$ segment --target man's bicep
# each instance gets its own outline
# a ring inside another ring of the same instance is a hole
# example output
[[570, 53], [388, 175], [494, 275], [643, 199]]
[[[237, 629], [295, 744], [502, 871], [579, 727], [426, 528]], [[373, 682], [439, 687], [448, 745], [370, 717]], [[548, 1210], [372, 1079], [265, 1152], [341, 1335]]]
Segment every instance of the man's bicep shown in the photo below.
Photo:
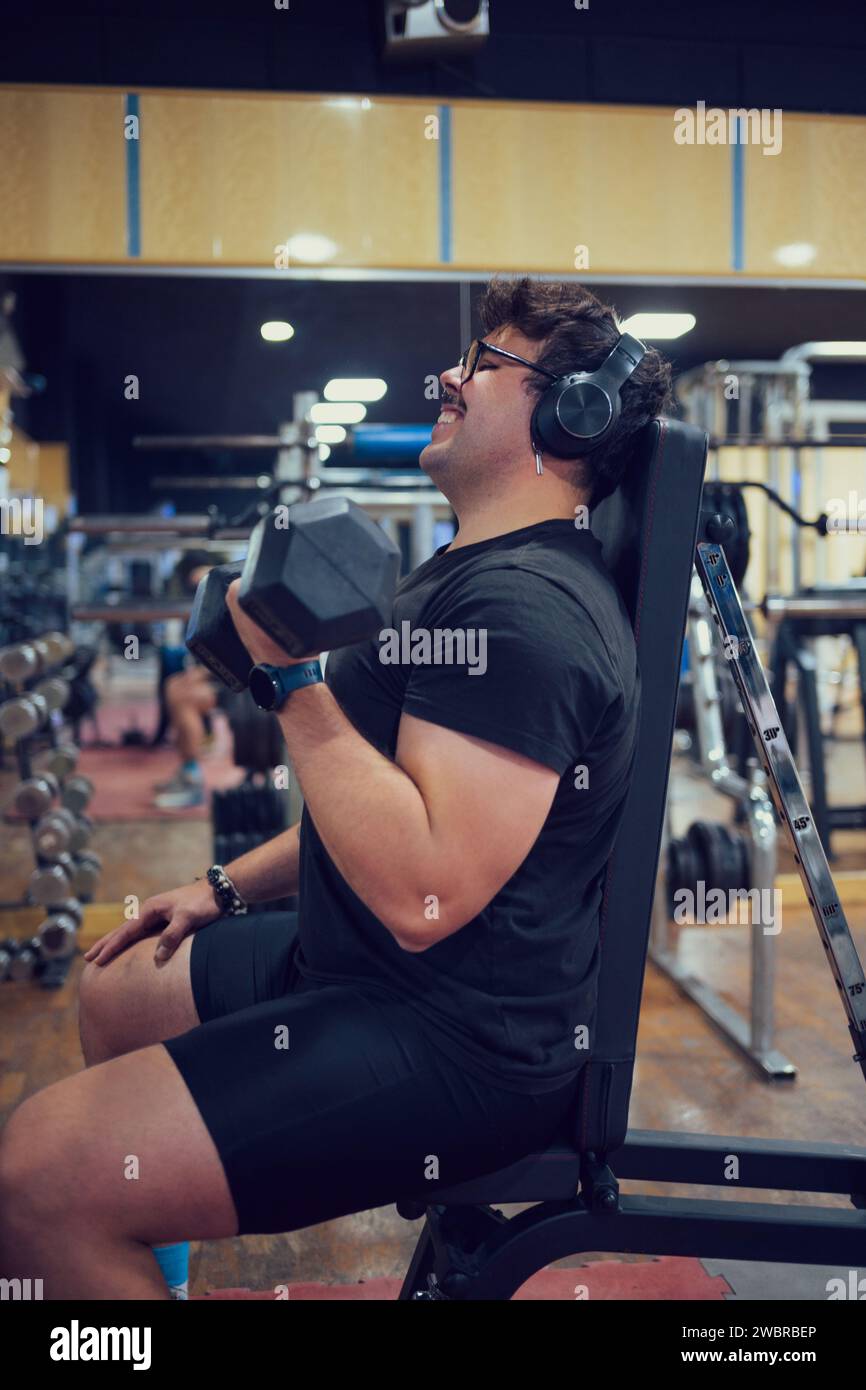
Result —
[[427, 810], [436, 857], [429, 891], [442, 899], [441, 936], [458, 929], [483, 909], [520, 866], [537, 838], [552, 805], [559, 781], [559, 772], [502, 746], [403, 713], [399, 729], [395, 760], [419, 788]]

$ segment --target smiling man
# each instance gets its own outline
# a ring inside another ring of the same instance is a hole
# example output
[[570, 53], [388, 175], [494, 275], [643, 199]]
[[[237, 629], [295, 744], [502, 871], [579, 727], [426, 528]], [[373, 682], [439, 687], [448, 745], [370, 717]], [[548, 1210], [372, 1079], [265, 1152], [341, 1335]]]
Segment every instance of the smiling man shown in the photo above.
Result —
[[[483, 334], [442, 377], [442, 409], [420, 465], [450, 500], [460, 525], [455, 539], [400, 583], [391, 626], [396, 632], [485, 634], [485, 669], [479, 674], [410, 643], [407, 660], [385, 660], [378, 639], [330, 654], [325, 683], [313, 652], [296, 664], [242, 612], [233, 588], [228, 600], [240, 637], [283, 695], [273, 703], [306, 804], [300, 825], [208, 877], [159, 895], [92, 949], [82, 982], [81, 1033], [88, 1070], [33, 1096], [11, 1117], [0, 1152], [3, 1274], [41, 1273], [48, 1297], [166, 1298], [151, 1244], [295, 1229], [492, 1171], [551, 1139], [569, 1113], [592, 1042], [601, 883], [627, 794], [638, 724], [639, 682], [630, 623], [585, 517], [631, 466], [636, 435], [667, 403], [670, 371], [658, 354], [620, 333], [613, 311], [580, 286], [522, 280], [491, 284], [478, 307]], [[299, 921], [247, 907], [298, 892]], [[130, 1154], [141, 1180], [126, 1181]], [[589, 384], [568, 374], [601, 373]]]

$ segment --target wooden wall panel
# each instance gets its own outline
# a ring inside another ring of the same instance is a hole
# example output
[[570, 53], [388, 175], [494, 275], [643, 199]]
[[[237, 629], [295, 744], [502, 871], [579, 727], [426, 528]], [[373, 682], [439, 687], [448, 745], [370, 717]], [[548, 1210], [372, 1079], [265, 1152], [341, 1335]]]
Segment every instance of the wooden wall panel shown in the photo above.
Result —
[[68, 445], [64, 442], [40, 442], [39, 447], [39, 494], [47, 505], [56, 507], [61, 518], [69, 511], [71, 489]]
[[2, 87], [0, 97], [0, 258], [17, 261], [114, 262], [126, 259], [126, 244], [124, 107], [122, 93], [98, 91]]
[[431, 104], [385, 103], [359, 98], [307, 99], [145, 93], [142, 97], [142, 259], [150, 261], [186, 264], [248, 264], [274, 267], [275, 248], [301, 233], [326, 238], [335, 245], [323, 265], [435, 266], [438, 254], [438, 158], [436, 142], [424, 138], [424, 115]]
[[[751, 274], [842, 276], [863, 277], [866, 272], [866, 120], [827, 116], [783, 115], [781, 152], [774, 156], [764, 155], [758, 145], [745, 146], [745, 270]], [[789, 268], [778, 257], [779, 248], [801, 245], [814, 248], [810, 260]]]
[[39, 496], [39, 445], [17, 426], [12, 425], [12, 440], [10, 446], [10, 459], [6, 466], [8, 470], [10, 491], [33, 496]]
[[[59, 263], [114, 263], [127, 261], [127, 205], [140, 208], [142, 261], [177, 265], [274, 266], [276, 248], [304, 232], [333, 242], [332, 255], [312, 264], [397, 269], [493, 269], [640, 274], [732, 275], [735, 168], [742, 165], [745, 272], [786, 277], [866, 275], [866, 120], [784, 113], [780, 154], [765, 156], [760, 145], [677, 145], [673, 108], [550, 105], [465, 100], [448, 103], [452, 122], [439, 141], [425, 138], [425, 122], [441, 109], [433, 99], [146, 91], [138, 96], [141, 117], [140, 174], [128, 174], [123, 92], [98, 89], [0, 86], [0, 259]], [[779, 262], [778, 249], [793, 244], [815, 246], [813, 259], [793, 266]], [[574, 256], [580, 246], [588, 247], [588, 264]], [[450, 229], [450, 258], [440, 260]]]
[[588, 246], [589, 270], [655, 273], [724, 273], [730, 270], [730, 151], [723, 147], [675, 145], [673, 111], [657, 108], [567, 107], [535, 104], [455, 103], [454, 108], [454, 261], [462, 267], [575, 272], [575, 245]]

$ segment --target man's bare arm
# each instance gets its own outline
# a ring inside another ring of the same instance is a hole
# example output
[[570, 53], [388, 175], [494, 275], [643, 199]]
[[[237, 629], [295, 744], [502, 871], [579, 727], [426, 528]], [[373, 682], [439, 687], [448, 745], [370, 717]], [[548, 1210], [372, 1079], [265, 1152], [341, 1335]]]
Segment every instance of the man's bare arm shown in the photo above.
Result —
[[287, 830], [224, 866], [229, 878], [245, 901], [251, 904], [276, 900], [298, 892], [299, 872], [299, 822]]
[[[160, 929], [154, 958], [159, 963], [172, 955], [184, 937], [217, 919], [221, 912], [210, 886], [203, 878], [192, 883], [151, 897], [141, 904], [135, 917], [129, 918], [96, 941], [84, 955], [87, 962], [103, 966], [134, 942]], [[297, 892], [299, 873], [299, 823], [264, 844], [232, 861], [225, 869], [241, 896], [251, 904], [276, 900]]]

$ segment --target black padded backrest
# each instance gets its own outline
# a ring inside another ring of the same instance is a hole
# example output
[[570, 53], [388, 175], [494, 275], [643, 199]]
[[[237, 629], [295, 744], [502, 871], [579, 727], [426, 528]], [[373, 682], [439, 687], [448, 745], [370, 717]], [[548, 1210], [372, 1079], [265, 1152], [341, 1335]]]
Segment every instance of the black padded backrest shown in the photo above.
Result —
[[642, 715], [633, 777], [620, 829], [606, 872], [600, 920], [600, 970], [591, 1059], [582, 1069], [574, 1137], [580, 1149], [603, 1154], [620, 1146], [626, 1135], [639, 1014], [672, 745], [677, 691], [707, 449], [706, 432], [674, 420], [656, 419], [648, 425], [627, 480], [592, 512], [592, 531], [601, 540], [604, 557], [619, 586], [634, 627], [642, 685]]

